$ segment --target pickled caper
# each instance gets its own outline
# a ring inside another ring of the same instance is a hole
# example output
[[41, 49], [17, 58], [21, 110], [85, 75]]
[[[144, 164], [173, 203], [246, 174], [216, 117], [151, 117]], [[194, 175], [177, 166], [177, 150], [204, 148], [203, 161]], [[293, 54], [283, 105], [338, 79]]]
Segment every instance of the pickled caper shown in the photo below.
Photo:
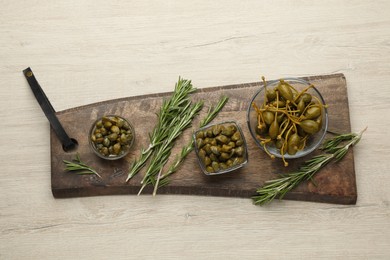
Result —
[[223, 135], [219, 135], [215, 138], [219, 143], [223, 144], [227, 144], [229, 141], [228, 137], [222, 134]]
[[309, 134], [314, 134], [318, 132], [319, 130], [319, 125], [316, 121], [310, 120], [305, 120], [301, 122], [299, 124], [303, 130], [305, 132]]
[[291, 155], [295, 155], [298, 150], [299, 145], [300, 141], [300, 138], [298, 134], [296, 133], [295, 133], [290, 136], [288, 141], [287, 144], [287, 153]]
[[211, 164], [211, 160], [210, 157], [206, 157], [208, 156], [204, 157], [204, 161], [203, 161], [206, 166], [210, 165]]
[[244, 162], [245, 152], [244, 142], [240, 132], [234, 124], [218, 124], [204, 130], [198, 131], [195, 135], [195, 144], [198, 149], [198, 156], [207, 172], [212, 173], [228, 169], [243, 162]]
[[262, 115], [264, 119], [264, 122], [268, 125], [270, 125], [274, 120], [274, 113], [269, 111], [264, 111]]
[[[219, 150], [222, 152], [228, 153], [232, 150], [233, 146], [231, 145], [224, 145], [226, 144], [222, 145], [221, 149]], [[230, 143], [234, 144], [235, 147], [235, 143], [233, 142], [228, 143], [230, 144]]]
[[219, 163], [215, 161], [214, 160], [211, 164], [212, 167], [215, 172], [218, 172], [220, 168], [219, 165]]
[[203, 159], [205, 158], [206, 154], [205, 150], [201, 149], [200, 149], [198, 153], [200, 158]]
[[239, 141], [237, 140], [241, 139], [241, 135], [240, 132], [236, 132], [232, 135], [231, 140], [234, 141]]
[[293, 94], [291, 89], [288, 85], [283, 82], [279, 82], [281, 83], [277, 86], [277, 89], [282, 97], [286, 100], [292, 101], [293, 99]]
[[227, 161], [231, 157], [229, 153], [227, 153], [223, 152], [223, 154], [222, 152], [219, 158], [221, 161]]
[[90, 140], [92, 145], [98, 153], [106, 157], [121, 155], [130, 148], [130, 145], [133, 139], [133, 134], [131, 129], [129, 123], [123, 119], [119, 117], [115, 116], [104, 116], [94, 124], [93, 132], [91, 130]]
[[313, 107], [308, 108], [304, 114], [305, 119], [312, 119], [316, 118], [321, 115], [321, 111], [320, 107], [316, 106], [311, 106]]
[[[285, 81], [281, 80], [274, 89], [266, 88], [264, 96], [264, 100], [258, 108], [256, 103], [251, 104], [255, 109], [257, 113], [257, 124], [255, 131], [260, 142], [266, 152], [273, 158], [267, 148], [269, 145], [273, 145], [278, 149], [286, 166], [288, 165], [284, 157], [285, 152], [292, 155], [305, 148], [306, 142], [310, 136], [320, 131], [322, 124], [323, 113], [325, 105], [321, 103], [317, 97], [313, 96], [307, 92], [313, 85], [308, 85], [305, 89], [300, 92]], [[270, 94], [275, 92], [275, 98]], [[263, 78], [265, 87], [267, 85]]]
[[218, 156], [220, 155], [220, 150], [221, 148], [217, 146], [211, 146], [210, 148], [212, 153]]
[[200, 131], [196, 133], [196, 138], [199, 139], [200, 137], [200, 139], [204, 138], [204, 134], [203, 131]]
[[217, 136], [221, 131], [221, 126], [219, 125], [214, 125], [212, 128], [212, 132], [214, 136]]
[[236, 141], [236, 146], [238, 147], [243, 145], [244, 143], [242, 139]]

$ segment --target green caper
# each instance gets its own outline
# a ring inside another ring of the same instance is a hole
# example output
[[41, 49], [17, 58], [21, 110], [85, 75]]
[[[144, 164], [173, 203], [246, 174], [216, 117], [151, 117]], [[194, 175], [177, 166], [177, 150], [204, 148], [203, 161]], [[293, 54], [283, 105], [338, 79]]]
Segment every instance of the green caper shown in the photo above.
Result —
[[220, 170], [219, 163], [215, 161], [213, 161], [211, 165], [211, 166], [215, 172], [218, 172]]
[[310, 103], [312, 99], [312, 97], [309, 93], [306, 93], [302, 94], [302, 95], [300, 99], [304, 101], [306, 103]]
[[125, 121], [123, 119], [119, 118], [117, 118], [117, 123], [116, 124], [120, 130], [121, 127], [122, 129], [125, 123]]
[[223, 154], [222, 152], [219, 158], [221, 161], [226, 161], [231, 158], [231, 155], [228, 153], [223, 152]]
[[92, 142], [96, 142], [96, 135], [93, 134], [91, 137]]
[[104, 123], [104, 127], [107, 129], [110, 129], [112, 125], [113, 124], [109, 121], [107, 121]]
[[274, 113], [273, 113], [269, 111], [265, 111], [262, 113], [264, 120], [264, 122], [268, 125], [270, 125], [274, 120]]
[[210, 138], [213, 137], [213, 132], [210, 128], [209, 130], [207, 130], [206, 134], [208, 135], [206, 136]]
[[209, 143], [213, 140], [211, 138], [207, 137], [203, 139], [203, 143], [206, 144], [211, 144]]
[[[227, 146], [231, 146], [229, 147], [234, 148], [236, 146], [235, 142], [232, 141], [228, 143]], [[222, 147], [223, 147], [223, 146], [222, 145]]]
[[221, 134], [226, 137], [227, 137], [231, 136], [234, 132], [232, 128], [229, 128], [225, 127], [225, 128], [221, 130]]
[[219, 135], [215, 138], [219, 143], [223, 144], [227, 144], [229, 142], [229, 138], [226, 136], [222, 134], [220, 135]]
[[283, 108], [286, 106], [286, 102], [284, 100], [280, 100], [278, 101], [274, 101], [271, 103], [274, 107]]
[[106, 147], [102, 147], [100, 151], [103, 155], [107, 156], [109, 153], [108, 148]]
[[238, 156], [243, 156], [244, 152], [244, 148], [241, 146], [237, 148], [235, 148], [235, 154]]
[[103, 141], [103, 145], [106, 147], [110, 146], [110, 139], [109, 141], [108, 137], [105, 137]]
[[103, 128], [100, 128], [100, 133], [104, 136], [108, 134], [108, 132], [106, 128], [105, 127], [101, 127]]
[[314, 134], [318, 132], [319, 130], [319, 125], [316, 121], [310, 120], [305, 120], [301, 122], [299, 124], [303, 130], [305, 132], [309, 134]]
[[266, 93], [267, 101], [270, 102], [276, 99], [276, 93], [274, 89], [267, 89]]
[[209, 156], [212, 162], [213, 161], [217, 161], [218, 160], [217, 156], [213, 153], [212, 152]]
[[210, 157], [205, 156], [203, 160], [205, 166], [209, 166], [211, 164], [211, 160]]
[[300, 98], [300, 100], [297, 106], [297, 110], [299, 110], [299, 113], [303, 113], [303, 112], [305, 108], [305, 103], [302, 98], [301, 100]]
[[232, 166], [234, 166], [238, 165], [242, 163], [242, 161], [240, 157], [235, 157], [232, 163]]
[[210, 145], [215, 146], [217, 145], [217, 142], [215, 138], [212, 138], [210, 142]]
[[[224, 145], [226, 144], [222, 145], [221, 150], [220, 148], [221, 152], [229, 153], [232, 149], [234, 147], [231, 145]], [[235, 145], [234, 142], [230, 142], [229, 144], [232, 144], [230, 143], [234, 144], [235, 147]]]
[[242, 146], [243, 144], [243, 140], [241, 139], [236, 141], [236, 146]]
[[121, 150], [121, 144], [119, 143], [115, 143], [113, 147], [114, 151], [115, 154], [119, 154]]
[[112, 125], [110, 129], [112, 133], [114, 133], [118, 134], [120, 131], [119, 127], [115, 125], [113, 125], [113, 127]]
[[117, 140], [118, 136], [118, 134], [117, 133], [113, 133], [109, 135], [108, 134], [108, 139], [112, 142]]
[[220, 163], [220, 165], [219, 163], [220, 169], [224, 170], [228, 169], [228, 166], [224, 163]]
[[289, 137], [287, 144], [287, 153], [291, 155], [295, 155], [298, 150], [298, 147], [300, 142], [300, 138], [298, 134], [296, 132]]
[[219, 125], [214, 125], [212, 128], [212, 132], [214, 136], [217, 136], [221, 131], [221, 126]]
[[279, 125], [277, 121], [278, 120], [274, 120], [270, 126], [269, 128], [269, 132], [268, 132], [271, 139], [276, 139], [277, 135], [278, 137], [279, 129]]
[[130, 127], [129, 123], [125, 122], [124, 123], [122, 128], [126, 130], [129, 130], [130, 128]]
[[305, 119], [312, 119], [316, 118], [321, 115], [321, 110], [319, 106], [313, 106], [309, 108], [308, 108], [305, 113], [304, 115]]
[[286, 100], [293, 101], [293, 94], [291, 89], [285, 82], [281, 81], [281, 82], [277, 87], [277, 89], [282, 97]]
[[96, 124], [97, 129], [98, 128], [101, 128], [103, 125], [102, 120], [99, 120]]
[[207, 166], [206, 169], [207, 172], [214, 173], [214, 169], [210, 166]]
[[220, 150], [221, 148], [217, 146], [211, 146], [210, 148], [212, 153], [218, 156], [220, 155]]
[[121, 144], [126, 144], [127, 143], [129, 138], [126, 134], [122, 133], [120, 137], [120, 140]]
[[233, 141], [237, 141], [241, 139], [241, 135], [240, 132], [237, 131], [232, 135], [231, 140]]
[[211, 148], [210, 150], [211, 145], [210, 144], [206, 144], [203, 148], [205, 150], [207, 155], [210, 155], [211, 153]]
[[230, 159], [226, 161], [226, 165], [229, 167], [231, 167], [233, 164], [233, 160]]
[[201, 147], [203, 147], [204, 143], [205, 144], [203, 139], [201, 138], [197, 138], [196, 143], [196, 144], [199, 150]]
[[204, 138], [204, 132], [202, 131], [198, 131], [196, 134], [196, 138], [199, 139], [200, 137], [200, 139]]
[[205, 150], [201, 149], [200, 149], [198, 153], [199, 157], [202, 159], [204, 159], [206, 155], [206, 154]]

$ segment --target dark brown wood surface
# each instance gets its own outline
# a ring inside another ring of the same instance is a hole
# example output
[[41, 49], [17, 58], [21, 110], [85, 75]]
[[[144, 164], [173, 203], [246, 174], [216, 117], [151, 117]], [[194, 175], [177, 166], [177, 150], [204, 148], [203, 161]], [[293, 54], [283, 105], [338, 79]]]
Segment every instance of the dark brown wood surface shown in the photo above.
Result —
[[[58, 112], [57, 116], [69, 135], [78, 141], [79, 145], [76, 151], [64, 152], [60, 143], [51, 129], [51, 178], [53, 195], [58, 198], [117, 194], [137, 194], [140, 188], [140, 181], [143, 176], [145, 168], [137, 175], [127, 183], [125, 182], [130, 164], [140, 153], [141, 148], [149, 146], [148, 134], [153, 128], [157, 120], [155, 113], [158, 112], [164, 98], [168, 97], [172, 93], [162, 93], [150, 95], [131, 97], [97, 103]], [[228, 120], [235, 120], [242, 127], [248, 146], [249, 163], [243, 168], [227, 175], [207, 176], [201, 172], [196, 156], [193, 152], [189, 155], [176, 173], [171, 176], [170, 184], [157, 190], [159, 194], [181, 194], [204, 195], [236, 197], [251, 197], [260, 186], [267, 180], [275, 178], [280, 174], [296, 168], [299, 163], [313, 155], [291, 161], [289, 167], [285, 168], [280, 160], [272, 160], [261, 150], [257, 147], [248, 130], [246, 119], [246, 112], [251, 98], [262, 84], [258, 82], [252, 83], [200, 89], [192, 96], [193, 100], [205, 100], [205, 106], [200, 114], [193, 122], [193, 128], [188, 128], [176, 143], [171, 157], [174, 158], [184, 144], [190, 140], [192, 130], [196, 129], [199, 121], [205, 114], [210, 104], [215, 104], [221, 95], [227, 95], [231, 99], [213, 122], [218, 122]], [[353, 155], [352, 149], [341, 162], [330, 164], [315, 176], [315, 185], [311, 182], [305, 182], [286, 195], [285, 199], [312, 201], [345, 204], [356, 204], [357, 194]], [[88, 133], [94, 121], [105, 114], [114, 114], [119, 115], [130, 120], [135, 127], [136, 138], [132, 151], [124, 158], [117, 161], [107, 161], [99, 158], [91, 151], [88, 142]], [[346, 80], [343, 74], [316, 76], [304, 78], [314, 84], [322, 94], [329, 107], [329, 130], [336, 132], [345, 133], [351, 131], [349, 113]], [[101, 173], [102, 180], [92, 175], [78, 175], [64, 171], [63, 159], [69, 160], [74, 157], [76, 153], [80, 154], [81, 159]], [[151, 194], [152, 186], [144, 189], [143, 194]]]

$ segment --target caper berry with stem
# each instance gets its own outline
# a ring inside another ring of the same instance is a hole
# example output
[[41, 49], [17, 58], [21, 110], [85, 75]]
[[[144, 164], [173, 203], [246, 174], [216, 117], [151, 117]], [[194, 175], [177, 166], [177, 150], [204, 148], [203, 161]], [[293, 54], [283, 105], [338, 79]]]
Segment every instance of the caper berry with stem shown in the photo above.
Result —
[[259, 104], [251, 103], [257, 114], [257, 125], [255, 129], [258, 138], [265, 151], [271, 158], [276, 157], [269, 152], [267, 147], [272, 146], [279, 150], [285, 165], [288, 165], [284, 157], [286, 153], [293, 155], [306, 147], [306, 143], [309, 138], [320, 131], [322, 124], [323, 113], [325, 105], [316, 97], [307, 92], [309, 89], [315, 87], [311, 84], [309, 85], [300, 92], [287, 82], [281, 79], [275, 88], [268, 89], [264, 78], [264, 101]]

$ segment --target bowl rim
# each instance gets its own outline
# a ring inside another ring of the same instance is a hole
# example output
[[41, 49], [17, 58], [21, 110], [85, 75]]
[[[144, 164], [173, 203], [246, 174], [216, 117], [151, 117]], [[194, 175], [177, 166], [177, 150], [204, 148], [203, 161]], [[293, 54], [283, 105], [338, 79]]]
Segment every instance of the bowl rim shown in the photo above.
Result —
[[[323, 129], [324, 131], [317, 143], [317, 144], [310, 148], [294, 155], [290, 155], [286, 153], [284, 156], [285, 159], [295, 159], [303, 157], [311, 153], [317, 149], [321, 144], [325, 137], [327, 132], [329, 121], [327, 108], [324, 106], [325, 115], [325, 120]], [[261, 148], [264, 152], [264, 149], [257, 138], [255, 134], [251, 129], [250, 118], [250, 114], [252, 109], [252, 104], [258, 95], [265, 90], [263, 82], [259, 90], [255, 92], [251, 99], [248, 107], [246, 116], [247, 124], [250, 134], [254, 140], [257, 146]], [[310, 85], [311, 83], [303, 79], [294, 77], [288, 77], [284, 78], [279, 78], [281, 79], [267, 81], [267, 87], [274, 84], [280, 82], [280, 80], [289, 81], [293, 81], [301, 83], [306, 85]], [[319, 98], [323, 105], [327, 105], [320, 91], [314, 86], [311, 88], [317, 93]], [[276, 153], [269, 151], [272, 155], [278, 158], [282, 158], [282, 155], [280, 153]]]
[[[228, 121], [223, 121], [215, 123], [212, 123], [200, 128], [193, 133], [192, 137], [193, 137], [195, 152], [199, 164], [202, 170], [205, 175], [210, 176], [219, 175], [229, 173], [241, 168], [249, 162], [249, 158], [248, 154], [247, 143], [245, 137], [241, 128], [237, 122], [233, 120], [226, 120]], [[243, 142], [245, 153], [244, 158], [245, 160], [241, 163], [235, 166], [219, 171], [215, 173], [209, 173], [204, 166], [199, 155], [199, 150], [196, 144], [196, 134], [200, 131], [207, 129], [215, 125], [219, 125], [222, 124], [234, 124], [237, 128], [240, 133], [243, 140]]]
[[[88, 136], [88, 140], [90, 148], [97, 156], [103, 159], [111, 161], [120, 159], [128, 155], [134, 143], [135, 139], [135, 129], [129, 120], [121, 116], [113, 114], [106, 114], [108, 115], [103, 115], [97, 118], [93, 123], [90, 129]], [[124, 120], [129, 124], [133, 137], [129, 145], [129, 149], [122, 154], [118, 156], [105, 156], [99, 153], [96, 148], [94, 143], [93, 143], [91, 139], [91, 135], [93, 131], [96, 127], [96, 123], [104, 117], [117, 117]]]

